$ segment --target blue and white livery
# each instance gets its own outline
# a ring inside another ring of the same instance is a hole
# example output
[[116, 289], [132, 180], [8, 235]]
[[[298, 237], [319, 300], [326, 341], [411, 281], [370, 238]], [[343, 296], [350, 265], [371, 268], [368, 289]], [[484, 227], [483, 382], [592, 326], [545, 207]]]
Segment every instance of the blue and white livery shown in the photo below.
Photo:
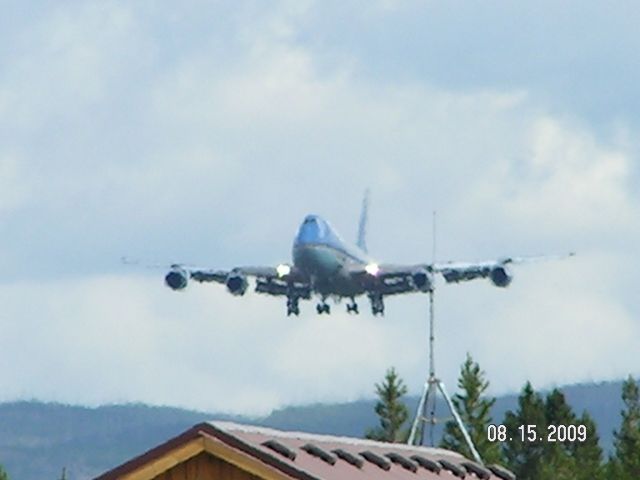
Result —
[[255, 279], [255, 292], [287, 298], [287, 315], [300, 315], [299, 301], [310, 299], [315, 295], [319, 300], [316, 309], [319, 314], [330, 314], [329, 298], [339, 301], [344, 298], [350, 299], [346, 306], [347, 312], [357, 314], [359, 310], [355, 299], [365, 294], [369, 299], [373, 315], [384, 315], [384, 296], [416, 292], [429, 292], [434, 286], [434, 274], [441, 274], [448, 283], [472, 280], [478, 278], [489, 278], [495, 286], [506, 287], [511, 283], [512, 275], [508, 268], [512, 264], [549, 257], [507, 258], [485, 262], [400, 265], [379, 263], [367, 254], [365, 238], [369, 195], [365, 195], [359, 226], [357, 245], [350, 245], [341, 238], [326, 220], [317, 215], [307, 215], [300, 226], [293, 242], [292, 255], [293, 264], [281, 264], [274, 267], [236, 267], [229, 271], [201, 269], [190, 269], [180, 265], [173, 265], [165, 277], [165, 284], [173, 290], [185, 289], [189, 279], [199, 282], [215, 282], [224, 284], [232, 295], [243, 296], [249, 287], [249, 278]]

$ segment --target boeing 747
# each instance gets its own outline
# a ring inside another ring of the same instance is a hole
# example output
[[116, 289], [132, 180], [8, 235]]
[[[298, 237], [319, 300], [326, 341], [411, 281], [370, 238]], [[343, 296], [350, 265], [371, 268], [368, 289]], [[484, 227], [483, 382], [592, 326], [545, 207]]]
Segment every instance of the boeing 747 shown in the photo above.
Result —
[[365, 241], [368, 199], [365, 194], [359, 225], [358, 238], [355, 245], [350, 245], [341, 238], [326, 220], [317, 215], [306, 215], [294, 239], [292, 250], [292, 263], [264, 267], [256, 266], [238, 267], [228, 270], [193, 269], [178, 264], [172, 265], [165, 277], [166, 286], [174, 290], [184, 290], [190, 281], [223, 283], [230, 293], [237, 296], [243, 296], [249, 287], [249, 278], [255, 279], [255, 292], [286, 298], [287, 315], [300, 315], [299, 300], [308, 300], [315, 296], [319, 299], [316, 308], [318, 314], [330, 314], [330, 306], [326, 301], [331, 298], [337, 301], [345, 298], [349, 300], [345, 307], [348, 313], [359, 314], [356, 298], [363, 295], [368, 297], [373, 315], [384, 315], [384, 296], [416, 292], [429, 292], [434, 288], [434, 275], [441, 275], [447, 283], [454, 283], [487, 277], [496, 287], [507, 287], [512, 281], [511, 265], [542, 258], [559, 258], [572, 255], [537, 257], [509, 257], [491, 261], [468, 263], [421, 263], [410, 265], [402, 265], [379, 263], [368, 254]]

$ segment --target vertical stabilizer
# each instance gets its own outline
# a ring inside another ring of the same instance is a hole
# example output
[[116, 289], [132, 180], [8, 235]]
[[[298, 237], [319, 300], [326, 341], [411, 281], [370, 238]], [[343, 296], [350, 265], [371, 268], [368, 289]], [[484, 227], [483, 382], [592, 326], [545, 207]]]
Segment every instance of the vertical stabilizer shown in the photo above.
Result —
[[359, 223], [357, 241], [357, 246], [364, 251], [367, 252], [366, 239], [366, 232], [368, 216], [369, 198], [369, 189], [367, 188], [364, 193]]

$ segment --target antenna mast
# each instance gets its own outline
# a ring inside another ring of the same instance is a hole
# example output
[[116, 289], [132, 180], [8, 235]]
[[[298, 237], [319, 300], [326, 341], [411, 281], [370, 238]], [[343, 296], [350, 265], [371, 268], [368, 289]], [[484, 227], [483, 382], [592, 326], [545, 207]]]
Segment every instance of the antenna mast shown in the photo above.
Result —
[[[423, 445], [426, 426], [430, 426], [429, 430], [430, 444], [434, 447], [434, 429], [436, 424], [444, 419], [436, 419], [436, 399], [438, 391], [445, 400], [450, 412], [459, 428], [470, 451], [477, 463], [484, 464], [464, 424], [447, 392], [444, 382], [437, 377], [435, 370], [435, 326], [434, 299], [435, 287], [433, 283], [429, 293], [429, 376], [424, 385], [423, 392], [418, 405], [408, 440], [409, 445]], [[432, 265], [435, 265], [436, 257], [436, 214], [434, 210], [432, 230], [433, 234], [432, 247]], [[420, 439], [417, 443], [418, 429], [420, 429]]]

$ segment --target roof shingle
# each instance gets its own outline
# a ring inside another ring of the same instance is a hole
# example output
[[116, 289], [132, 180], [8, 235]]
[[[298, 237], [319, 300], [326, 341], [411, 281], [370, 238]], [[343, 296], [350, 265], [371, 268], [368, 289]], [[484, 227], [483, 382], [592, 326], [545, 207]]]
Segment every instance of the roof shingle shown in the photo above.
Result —
[[147, 464], [167, 455], [187, 442], [203, 437], [203, 451], [207, 444], [222, 444], [239, 454], [260, 462], [278, 471], [287, 478], [302, 480], [388, 479], [393, 480], [438, 480], [458, 478], [489, 480], [500, 480], [504, 471], [493, 467], [485, 468], [454, 452], [438, 448], [387, 443], [355, 438], [284, 431], [226, 422], [209, 422], [196, 425], [183, 434], [100, 476], [98, 480], [115, 480], [142, 468]]

